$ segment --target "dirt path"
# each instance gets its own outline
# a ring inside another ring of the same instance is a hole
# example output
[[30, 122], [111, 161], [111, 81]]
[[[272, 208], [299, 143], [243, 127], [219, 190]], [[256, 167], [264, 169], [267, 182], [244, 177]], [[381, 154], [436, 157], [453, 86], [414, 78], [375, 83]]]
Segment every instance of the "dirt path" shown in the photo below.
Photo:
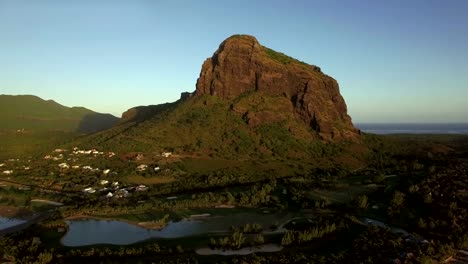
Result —
[[3, 206], [0, 206], [0, 216], [11, 218], [14, 218], [27, 219], [27, 218], [32, 216], [33, 214], [33, 212], [32, 211], [25, 208], [12, 206], [5, 205], [1, 205]]
[[41, 199], [40, 199], [32, 199], [31, 202], [35, 202], [44, 203], [56, 206], [63, 206], [63, 203], [47, 200]]

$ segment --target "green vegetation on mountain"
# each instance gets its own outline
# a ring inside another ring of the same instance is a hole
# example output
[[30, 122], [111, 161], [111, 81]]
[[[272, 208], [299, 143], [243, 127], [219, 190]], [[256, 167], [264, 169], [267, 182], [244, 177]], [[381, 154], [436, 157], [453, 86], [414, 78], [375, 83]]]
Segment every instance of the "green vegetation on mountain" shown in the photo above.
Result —
[[[346, 153], [346, 149], [360, 144], [351, 142], [326, 142], [319, 140], [315, 132], [306, 125], [295, 118], [293, 114], [287, 112], [281, 113], [281, 109], [287, 99], [283, 97], [273, 97], [259, 93], [248, 93], [234, 100], [224, 100], [215, 96], [206, 95], [194, 97], [176, 103], [143, 122], [127, 122], [108, 130], [81, 138], [73, 144], [88, 148], [98, 147], [107, 150], [123, 152], [137, 151], [151, 153], [160, 153], [166, 151], [174, 152], [184, 156], [197, 156], [214, 157], [230, 159], [252, 159], [279, 158], [294, 159], [317, 158], [340, 152]], [[253, 124], [249, 117], [255, 118], [256, 112], [273, 118], [266, 117], [266, 121]], [[236, 109], [248, 108], [251, 115], [243, 116], [236, 113]]]
[[119, 119], [111, 115], [97, 113], [91, 110], [81, 107], [67, 107], [59, 104], [51, 100], [44, 100], [36, 96], [28, 95], [0, 95], [0, 129], [7, 130], [24, 130], [45, 131], [58, 130], [62, 131], [86, 133], [99, 131], [108, 128], [117, 123]]
[[0, 130], [0, 160], [12, 158], [21, 158], [29, 156], [36, 156], [45, 153], [70, 141], [77, 136], [75, 133], [62, 131], [27, 131], [21, 132], [4, 130]]

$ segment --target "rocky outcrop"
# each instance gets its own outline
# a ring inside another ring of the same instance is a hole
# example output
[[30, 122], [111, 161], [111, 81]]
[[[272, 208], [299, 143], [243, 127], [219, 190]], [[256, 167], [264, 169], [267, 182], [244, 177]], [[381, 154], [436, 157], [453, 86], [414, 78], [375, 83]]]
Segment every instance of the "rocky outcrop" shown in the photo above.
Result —
[[[317, 132], [322, 138], [329, 139], [357, 138], [359, 133], [354, 127], [348, 114], [345, 102], [340, 93], [337, 81], [323, 73], [319, 67], [307, 64], [262, 46], [255, 37], [244, 35], [235, 35], [222, 42], [218, 49], [211, 58], [207, 59], [203, 64], [201, 72], [197, 81], [195, 95], [201, 95], [208, 94], [217, 96], [227, 100], [233, 100], [248, 92], [256, 92], [275, 97], [281, 96], [289, 99], [284, 101], [291, 105], [283, 107], [290, 110], [300, 119]], [[262, 115], [272, 120], [271, 113], [253, 114], [247, 111], [239, 114], [246, 116], [255, 123], [261, 122]]]
[[158, 105], [142, 106], [134, 107], [129, 109], [122, 114], [121, 122], [119, 123], [126, 123], [133, 122], [137, 123], [145, 121], [158, 114], [170, 108], [176, 104], [174, 103], [166, 103]]

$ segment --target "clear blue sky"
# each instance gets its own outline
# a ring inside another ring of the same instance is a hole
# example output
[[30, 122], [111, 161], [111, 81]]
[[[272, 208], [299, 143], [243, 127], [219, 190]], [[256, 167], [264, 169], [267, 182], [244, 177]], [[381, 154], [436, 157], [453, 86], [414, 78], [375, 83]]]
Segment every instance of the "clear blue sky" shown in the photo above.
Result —
[[308, 1], [244, 0], [228, 1], [130, 0], [126, 1], [82, 0], [77, 1], [49, 0], [0, 0], [0, 94], [32, 94], [70, 106], [84, 106], [100, 112], [109, 112], [119, 116], [124, 111], [132, 106], [154, 104], [177, 100], [182, 91], [193, 91], [203, 61], [213, 53], [225, 38], [237, 33], [254, 35], [264, 45], [320, 67], [326, 73], [337, 79], [354, 122], [468, 122], [468, 0], [343, 1], [339, 0]]

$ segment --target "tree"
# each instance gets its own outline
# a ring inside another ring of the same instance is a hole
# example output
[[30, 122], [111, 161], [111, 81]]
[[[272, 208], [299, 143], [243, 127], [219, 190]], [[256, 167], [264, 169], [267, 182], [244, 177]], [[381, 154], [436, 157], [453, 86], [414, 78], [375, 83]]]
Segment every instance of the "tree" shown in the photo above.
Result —
[[393, 197], [391, 201], [390, 202], [390, 206], [388, 209], [388, 214], [391, 216], [395, 215], [395, 214], [400, 212], [400, 210], [403, 206], [405, 201], [405, 194], [401, 192], [397, 191], [393, 194]]
[[294, 240], [294, 232], [288, 230], [284, 235], [281, 242], [281, 245], [286, 246], [292, 244]]
[[260, 245], [264, 244], [264, 238], [262, 234], [258, 234], [256, 235], [255, 235], [254, 239], [254, 243], [258, 245]]
[[392, 200], [391, 201], [391, 206], [395, 209], [399, 209], [403, 206], [405, 199], [405, 194], [401, 192], [397, 191], [396, 191], [393, 196]]
[[241, 248], [241, 247], [245, 241], [245, 235], [244, 237], [243, 233], [236, 231], [238, 232], [234, 232], [231, 237], [232, 241], [232, 243], [231, 243], [234, 248]]
[[358, 197], [356, 201], [357, 207], [361, 209], [366, 209], [368, 206], [368, 197], [366, 195], [362, 195]]
[[49, 263], [51, 262], [53, 258], [53, 254], [48, 252], [42, 252], [44, 253], [40, 253], [38, 257], [37, 263], [44, 264]]

